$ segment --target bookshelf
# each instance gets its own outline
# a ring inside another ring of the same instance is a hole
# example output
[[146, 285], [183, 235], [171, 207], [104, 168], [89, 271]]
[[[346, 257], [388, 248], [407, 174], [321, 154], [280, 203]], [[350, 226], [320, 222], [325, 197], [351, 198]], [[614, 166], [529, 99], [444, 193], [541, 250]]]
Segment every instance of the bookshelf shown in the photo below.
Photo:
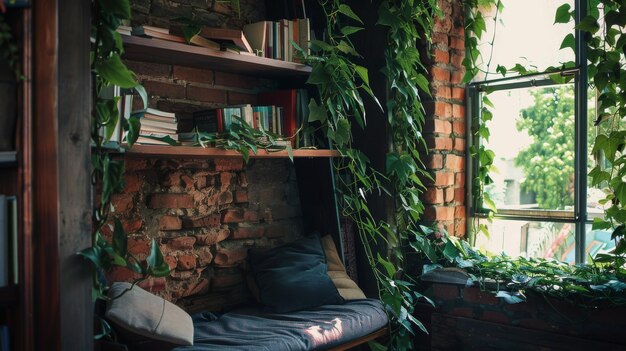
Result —
[[238, 54], [159, 39], [134, 36], [122, 36], [125, 49], [124, 58], [134, 60], [170, 64], [223, 71], [277, 78], [285, 77], [300, 78], [306, 78], [311, 71], [310, 67], [303, 64], [278, 60], [255, 56]]
[[18, 286], [14, 285], [8, 285], [10, 286], [2, 287], [0, 289], [0, 307], [8, 307], [18, 303]]
[[[209, 148], [181, 146], [145, 145], [136, 145], [124, 151], [127, 155], [137, 157], [190, 157], [195, 158], [216, 157], [239, 158], [243, 157], [237, 150], [227, 150], [215, 148]], [[339, 151], [333, 150], [299, 149], [295, 149], [291, 152], [294, 158], [325, 158], [340, 157]], [[287, 158], [289, 155], [286, 150], [276, 151], [275, 152], [263, 150], [258, 150], [257, 155], [250, 151], [250, 158]]]

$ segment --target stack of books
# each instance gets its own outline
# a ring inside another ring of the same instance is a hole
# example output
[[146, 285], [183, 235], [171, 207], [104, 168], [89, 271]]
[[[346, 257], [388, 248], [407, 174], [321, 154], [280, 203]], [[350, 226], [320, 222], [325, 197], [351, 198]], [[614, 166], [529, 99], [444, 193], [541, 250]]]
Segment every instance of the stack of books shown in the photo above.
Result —
[[284, 19], [276, 22], [270, 21], [263, 21], [250, 24], [244, 26], [244, 33], [252, 48], [258, 56], [292, 62], [298, 62], [296, 51], [292, 43], [292, 41], [308, 53], [309, 51], [308, 46], [311, 36], [310, 22], [308, 18], [290, 20]]
[[[132, 28], [131, 34], [135, 36], [140, 36], [144, 37], [161, 39], [175, 42], [184, 43], [188, 42], [183, 37], [171, 34], [169, 29], [145, 25], [137, 26]], [[119, 28], [118, 26], [118, 31], [121, 34], [125, 34], [125, 32], [120, 32]]]
[[138, 138], [136, 142], [139, 144], [146, 144], [169, 145], [167, 142], [157, 139], [171, 137], [174, 141], [178, 141], [178, 135], [177, 133], [178, 125], [175, 113], [167, 112], [152, 108], [148, 108], [144, 114], [143, 118], [141, 120], [141, 126]]
[[257, 100], [264, 105], [254, 106], [247, 104], [197, 111], [193, 114], [194, 124], [198, 131], [210, 133], [222, 133], [229, 132], [233, 124], [243, 121], [253, 128], [259, 130], [263, 130], [292, 140], [292, 146], [311, 146], [311, 140], [307, 136], [306, 141], [304, 135], [295, 135], [299, 127], [306, 131], [308, 116], [308, 92], [303, 89], [289, 89], [277, 91], [260, 93]]

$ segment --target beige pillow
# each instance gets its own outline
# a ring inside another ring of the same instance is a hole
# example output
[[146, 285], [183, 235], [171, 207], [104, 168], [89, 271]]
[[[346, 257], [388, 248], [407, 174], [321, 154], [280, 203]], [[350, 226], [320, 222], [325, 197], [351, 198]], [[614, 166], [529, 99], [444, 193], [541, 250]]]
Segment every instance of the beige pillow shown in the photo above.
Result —
[[339, 256], [332, 238], [329, 234], [321, 238], [323, 248], [326, 255], [328, 270], [328, 274], [336, 287], [340, 295], [346, 300], [364, 299], [366, 296], [354, 281], [348, 276]]
[[125, 282], [115, 282], [110, 289], [108, 295], [111, 299], [107, 305], [105, 317], [126, 332], [142, 336], [148, 339], [161, 341], [178, 345], [193, 345], [194, 328], [190, 315], [177, 306], [136, 286], [119, 297], [125, 290], [130, 288], [132, 284]]

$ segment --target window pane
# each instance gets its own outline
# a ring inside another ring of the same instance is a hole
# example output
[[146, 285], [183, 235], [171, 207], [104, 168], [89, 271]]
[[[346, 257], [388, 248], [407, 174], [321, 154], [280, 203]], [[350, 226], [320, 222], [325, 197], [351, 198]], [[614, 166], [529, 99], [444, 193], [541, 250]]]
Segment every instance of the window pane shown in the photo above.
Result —
[[585, 258], [587, 259], [589, 256], [594, 257], [600, 253], [607, 253], [615, 248], [615, 241], [611, 240], [611, 236], [612, 230], [592, 230], [592, 225], [586, 225], [585, 252]]
[[[479, 46], [483, 63], [479, 67], [486, 71], [487, 62], [491, 62], [490, 72], [494, 72], [498, 64], [510, 69], [518, 63], [530, 70], [543, 71], [550, 67], [560, 67], [562, 63], [574, 61], [574, 53], [572, 49], [568, 48], [560, 50], [561, 44], [566, 35], [573, 32], [574, 23], [561, 24], [561, 23], [554, 24], [555, 20], [556, 9], [567, 2], [574, 9], [574, 0], [503, 0], [503, 11], [498, 15], [497, 22], [494, 22], [495, 8], [483, 10], [487, 27], [487, 31], [482, 35]], [[491, 74], [486, 78], [491, 79], [496, 78], [496, 74]], [[485, 79], [484, 75], [475, 78], [481, 80]], [[493, 49], [489, 43], [493, 40], [494, 44]]]
[[574, 86], [570, 84], [553, 87], [536, 87], [492, 92], [488, 96], [494, 107], [489, 108], [493, 115], [493, 119], [486, 123], [490, 135], [488, 141], [482, 140], [486, 147], [495, 153], [493, 168], [490, 173], [493, 183], [485, 187], [485, 191], [494, 202], [498, 209], [555, 210], [573, 210], [574, 196], [574, 157], [575, 153], [574, 96]]
[[489, 238], [479, 232], [476, 242], [477, 248], [496, 254], [503, 252], [512, 257], [527, 257], [552, 258], [574, 264], [575, 256], [575, 223], [563, 223], [494, 219], [492, 223], [481, 218], [480, 223], [486, 225], [490, 234]]

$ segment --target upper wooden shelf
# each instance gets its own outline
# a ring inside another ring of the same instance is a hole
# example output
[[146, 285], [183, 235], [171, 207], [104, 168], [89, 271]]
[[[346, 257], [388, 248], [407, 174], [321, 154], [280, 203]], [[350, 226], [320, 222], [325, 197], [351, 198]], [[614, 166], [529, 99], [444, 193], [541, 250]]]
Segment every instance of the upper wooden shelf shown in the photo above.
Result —
[[[227, 157], [240, 158], [243, 156], [238, 151], [213, 148], [209, 148], [182, 146], [148, 145], [142, 145], [136, 144], [131, 148], [126, 150], [125, 153], [131, 156], [146, 156], [159, 157], [163, 156], [170, 157]], [[293, 158], [323, 158], [340, 157], [339, 151], [333, 150], [296, 149], [292, 151]], [[250, 150], [250, 158], [285, 158], [289, 157], [287, 150], [270, 152], [260, 149], [256, 155]]]
[[252, 74], [262, 76], [272, 77], [307, 76], [311, 71], [311, 67], [302, 64], [254, 56], [237, 54], [233, 53], [159, 39], [134, 36], [122, 36], [125, 48], [124, 58], [134, 60], [180, 65], [201, 68]]

